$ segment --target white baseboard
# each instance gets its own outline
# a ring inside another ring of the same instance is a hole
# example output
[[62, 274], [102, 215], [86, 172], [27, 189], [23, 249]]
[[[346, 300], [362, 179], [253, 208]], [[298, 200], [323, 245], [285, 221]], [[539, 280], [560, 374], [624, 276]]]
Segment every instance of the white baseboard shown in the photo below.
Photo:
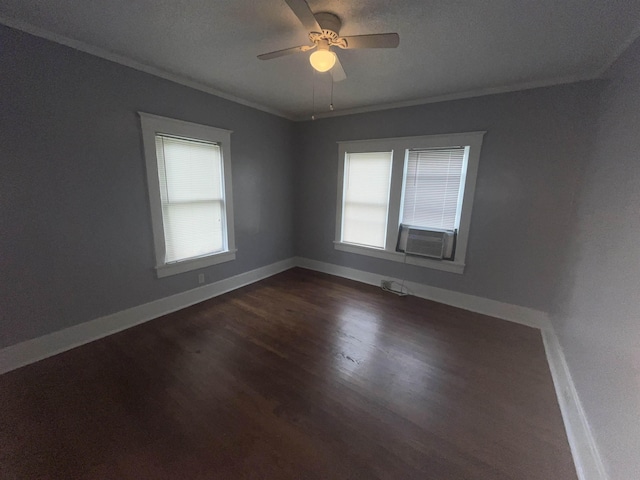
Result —
[[[540, 329], [544, 329], [550, 327], [550, 321], [547, 313], [529, 308], [501, 302], [494, 300], [430, 286], [414, 282], [405, 281], [404, 284], [414, 296], [453, 306], [478, 313], [502, 319]], [[297, 266], [354, 280], [371, 285], [380, 286], [381, 280], [387, 280], [402, 281], [381, 274], [377, 274], [305, 258], [297, 257], [295, 262]]]
[[579, 480], [608, 480], [607, 475], [585, 413], [578, 395], [560, 343], [552, 328], [543, 330], [542, 335], [548, 362], [550, 368], [568, 439], [571, 449]]
[[[153, 319], [228, 292], [297, 266], [355, 280], [360, 282], [379, 286], [382, 279], [390, 279], [389, 277], [313, 260], [298, 257], [288, 259], [247, 272], [210, 284], [99, 318], [11, 346], [0, 350], [0, 374], [10, 371]], [[404, 282], [412, 294], [419, 297], [541, 329], [548, 327], [549, 321], [546, 313], [527, 308], [412, 282]]]
[[10, 346], [0, 350], [0, 374], [7, 372], [101, 338], [131, 327], [209, 299], [258, 281], [294, 267], [294, 259], [290, 258], [213, 283], [102, 317]]
[[[112, 334], [261, 280], [296, 266], [378, 286], [382, 279], [400, 281], [390, 277], [300, 257], [295, 257], [278, 262], [207, 285], [80, 324], [8, 347], [0, 350], [0, 374], [7, 372]], [[552, 329], [548, 315], [541, 311], [413, 282], [404, 282], [412, 294], [419, 297], [536, 328], [541, 329], [546, 353], [578, 475], [580, 480], [607, 480], [607, 476], [558, 339]]]
[[[552, 327], [548, 314], [541, 311], [457, 292], [406, 281], [404, 283], [415, 296], [537, 328], [541, 330], [545, 349], [575, 465], [579, 480], [608, 480], [605, 469], [584, 411], [576, 390], [561, 347]], [[400, 281], [389, 277], [336, 265], [299, 257], [295, 261], [297, 266], [369, 284], [379, 286], [382, 279]]]

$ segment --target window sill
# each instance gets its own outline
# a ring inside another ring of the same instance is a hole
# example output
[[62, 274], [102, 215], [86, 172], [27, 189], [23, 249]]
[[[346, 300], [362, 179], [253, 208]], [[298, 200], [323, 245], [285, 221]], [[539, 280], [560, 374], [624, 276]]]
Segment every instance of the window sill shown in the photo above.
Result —
[[[335, 241], [334, 244], [336, 250], [388, 260], [395, 261], [401, 263], [405, 263], [405, 255], [402, 253], [344, 243]], [[465, 264], [453, 261], [432, 259], [413, 256], [406, 256], [406, 264], [434, 269], [458, 274], [462, 274], [464, 271]]]
[[182, 273], [230, 261], [235, 260], [237, 249], [223, 252], [210, 255], [168, 264], [161, 265], [156, 267], [156, 273], [158, 278], [160, 278]]

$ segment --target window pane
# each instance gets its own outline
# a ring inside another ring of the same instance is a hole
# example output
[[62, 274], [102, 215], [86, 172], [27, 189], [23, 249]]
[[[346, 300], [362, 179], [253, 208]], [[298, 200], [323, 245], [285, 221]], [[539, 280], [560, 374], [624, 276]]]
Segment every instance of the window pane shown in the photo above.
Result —
[[385, 244], [391, 170], [392, 152], [374, 152], [372, 153], [352, 153], [346, 155], [345, 168], [342, 237], [343, 242], [351, 243], [384, 248]]
[[224, 203], [222, 181], [222, 159], [219, 145], [197, 141], [157, 135], [156, 144], [166, 252], [165, 262], [172, 262], [222, 251], [226, 247], [225, 234]]
[[222, 198], [222, 186], [221, 177], [222, 173], [220, 147], [214, 144], [158, 135], [156, 139], [156, 148], [159, 153], [158, 157], [162, 156], [163, 170], [162, 174], [166, 177], [166, 187], [162, 192], [166, 198], [166, 203], [173, 203], [186, 201], [217, 200]]
[[224, 247], [222, 213], [223, 205], [221, 201], [173, 204], [164, 204], [163, 209], [163, 217], [166, 247], [166, 262], [172, 262], [222, 251]]
[[401, 223], [408, 225], [452, 230], [458, 227], [458, 203], [460, 196], [461, 181], [464, 177], [464, 166], [465, 148], [452, 148], [450, 149], [416, 150], [409, 150], [408, 155], [406, 173], [404, 184], [404, 199]]

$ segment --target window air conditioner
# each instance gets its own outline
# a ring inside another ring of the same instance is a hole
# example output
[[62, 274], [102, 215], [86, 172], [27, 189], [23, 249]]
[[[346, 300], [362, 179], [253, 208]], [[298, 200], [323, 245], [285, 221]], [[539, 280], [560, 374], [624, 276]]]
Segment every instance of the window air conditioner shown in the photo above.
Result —
[[442, 260], [453, 260], [455, 251], [456, 230], [451, 230], [429, 229], [421, 227], [410, 226], [401, 224], [396, 250], [404, 253], [410, 255], [422, 256]]

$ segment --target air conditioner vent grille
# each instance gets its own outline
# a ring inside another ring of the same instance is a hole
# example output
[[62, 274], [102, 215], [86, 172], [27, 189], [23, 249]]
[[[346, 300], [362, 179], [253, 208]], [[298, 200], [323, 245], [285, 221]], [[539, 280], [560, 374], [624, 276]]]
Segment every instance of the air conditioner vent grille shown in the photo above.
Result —
[[455, 231], [430, 229], [401, 225], [398, 243], [397, 250], [407, 254], [427, 257], [437, 259], [453, 259], [454, 253], [455, 235]]
[[440, 232], [420, 231], [421, 230], [409, 229], [405, 252], [408, 254], [421, 255], [436, 258], [443, 258], [444, 238], [444, 233]]

